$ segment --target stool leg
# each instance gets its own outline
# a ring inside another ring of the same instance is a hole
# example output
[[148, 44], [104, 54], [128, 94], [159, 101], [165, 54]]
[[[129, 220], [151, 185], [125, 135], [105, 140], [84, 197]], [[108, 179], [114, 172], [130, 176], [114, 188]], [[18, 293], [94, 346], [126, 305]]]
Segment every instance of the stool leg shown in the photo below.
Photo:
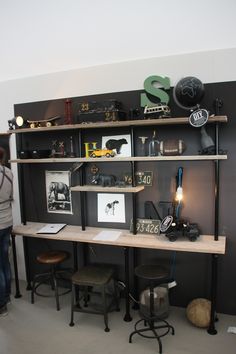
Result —
[[154, 325], [153, 316], [154, 318], [154, 286], [153, 282], [150, 282], [150, 317], [151, 319], [150, 324], [152, 328]]
[[110, 330], [108, 326], [108, 318], [107, 307], [106, 300], [105, 285], [104, 285], [102, 289], [102, 293], [103, 305], [104, 321], [105, 325], [105, 332], [109, 332]]
[[116, 311], [120, 311], [119, 302], [119, 293], [117, 281], [114, 279], [113, 280], [114, 285], [115, 297], [116, 307]]
[[73, 284], [72, 283], [71, 299], [71, 320], [69, 326], [72, 326], [70, 327], [74, 326], [74, 305], [75, 291], [76, 293], [75, 289], [75, 285]]
[[55, 267], [53, 265], [52, 267], [52, 278], [54, 286], [55, 291], [56, 305], [57, 311], [61, 310], [60, 309], [59, 300], [58, 287], [56, 275], [55, 271]]
[[159, 354], [162, 354], [162, 343], [159, 336], [158, 335], [153, 327], [150, 327], [152, 331], [158, 342], [159, 346]]
[[34, 304], [34, 296], [35, 290], [36, 278], [35, 276], [32, 283], [31, 296], [31, 303]]
[[55, 286], [54, 275], [55, 273], [53, 269], [53, 266], [51, 266], [51, 274], [52, 274], [50, 278], [51, 286], [51, 288], [54, 292], [55, 290]]
[[89, 293], [88, 286], [85, 286], [84, 291], [84, 307], [88, 307], [89, 295]]
[[74, 284], [74, 285], [72, 283], [72, 287], [74, 286], [74, 299], [77, 307], [80, 307], [80, 302], [79, 304], [80, 297], [79, 299], [80, 295], [80, 291], [79, 286]]

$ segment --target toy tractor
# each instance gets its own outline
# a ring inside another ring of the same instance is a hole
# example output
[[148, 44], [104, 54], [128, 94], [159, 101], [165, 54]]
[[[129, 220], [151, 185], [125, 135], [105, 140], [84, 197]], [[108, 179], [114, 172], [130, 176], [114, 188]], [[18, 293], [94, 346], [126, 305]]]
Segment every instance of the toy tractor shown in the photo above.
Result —
[[182, 237], [186, 237], [191, 241], [196, 241], [200, 234], [198, 227], [196, 223], [191, 223], [187, 222], [184, 220], [177, 220], [172, 222], [172, 223], [166, 232], [166, 237], [172, 242], [176, 241], [178, 238]]

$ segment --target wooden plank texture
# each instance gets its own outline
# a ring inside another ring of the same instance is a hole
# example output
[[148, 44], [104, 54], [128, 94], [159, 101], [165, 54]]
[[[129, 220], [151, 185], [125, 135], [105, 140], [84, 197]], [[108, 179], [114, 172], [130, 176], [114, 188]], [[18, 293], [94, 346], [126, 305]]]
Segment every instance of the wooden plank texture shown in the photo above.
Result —
[[[87, 227], [83, 232], [80, 226], [76, 226], [68, 225], [57, 234], [53, 235], [49, 234], [37, 234], [37, 231], [47, 224], [45, 223], [34, 223], [30, 222], [25, 225], [14, 226], [13, 233], [17, 236], [25, 236], [39, 238], [61, 240], [80, 242], [109, 245], [125, 247], [130, 247], [154, 249], [176, 251], [215, 254], [225, 254], [226, 240], [226, 236], [219, 236], [219, 240], [215, 242], [213, 235], [202, 235], [194, 242], [192, 242], [187, 239], [179, 239], [175, 242], [171, 242], [163, 235], [156, 236], [148, 234], [133, 235], [128, 230], [108, 229], [91, 227]], [[102, 231], [110, 231], [108, 230], [120, 231], [121, 233], [120, 237], [115, 241], [104, 241], [94, 240], [94, 237]]]
[[90, 162], [96, 163], [101, 162], [118, 162], [141, 161], [197, 161], [201, 161], [222, 160], [226, 160], [228, 155], [179, 155], [177, 156], [146, 156], [124, 157], [117, 157], [109, 158], [105, 157], [97, 158], [87, 158], [83, 157], [67, 158], [57, 158], [25, 159], [12, 159], [8, 162], [15, 163], [19, 163], [23, 164], [30, 163], [60, 163], [62, 162], [64, 163], [85, 162], [83, 163]]
[[[62, 130], [81, 129], [107, 128], [118, 127], [142, 126], [150, 126], [167, 125], [171, 125], [188, 124], [190, 125], [188, 117], [177, 117], [172, 118], [153, 119], [133, 120], [122, 121], [110, 122], [104, 122], [90, 123], [86, 124], [84, 123], [80, 124], [62, 125], [53, 126], [49, 127], [31, 128], [21, 128], [7, 131], [10, 133], [30, 133], [48, 131]], [[226, 123], [227, 121], [227, 116], [213, 116], [209, 118], [208, 123], [213, 123], [217, 122]]]

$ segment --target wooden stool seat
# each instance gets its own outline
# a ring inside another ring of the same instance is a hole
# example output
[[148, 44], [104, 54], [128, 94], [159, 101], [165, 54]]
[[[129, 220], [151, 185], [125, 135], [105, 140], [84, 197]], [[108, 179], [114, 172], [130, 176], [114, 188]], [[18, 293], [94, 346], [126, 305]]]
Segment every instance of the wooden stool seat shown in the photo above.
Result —
[[[117, 284], [114, 278], [114, 269], [109, 266], [105, 266], [98, 264], [100, 265], [91, 265], [85, 266], [78, 270], [71, 278], [72, 282], [71, 314], [71, 319], [70, 326], [74, 326], [74, 312], [82, 312], [96, 314], [100, 314], [104, 316], [105, 330], [107, 332], [109, 331], [108, 322], [108, 313], [111, 309], [114, 301], [116, 306], [116, 310], [119, 311], [119, 301], [118, 297]], [[97, 306], [96, 304], [95, 308], [91, 305], [89, 309], [90, 302], [90, 297], [96, 295], [97, 297], [99, 293], [102, 299], [102, 303]], [[108, 295], [107, 290], [108, 285], [112, 280], [114, 284], [114, 291]], [[84, 308], [80, 304], [80, 300], [84, 299]], [[93, 291], [93, 287], [97, 287], [98, 293]], [[80, 299], [79, 293], [82, 289], [83, 295]], [[107, 301], [110, 296], [110, 302]]]
[[151, 281], [160, 281], [164, 282], [166, 278], [168, 280], [169, 272], [166, 267], [165, 267], [158, 265], [140, 265], [135, 268], [135, 274], [137, 277], [145, 279]]
[[68, 253], [64, 251], [51, 250], [51, 251], [44, 252], [38, 255], [36, 258], [39, 263], [46, 264], [58, 264], [62, 262], [67, 258], [68, 258]]
[[101, 286], [106, 284], [110, 281], [112, 277], [114, 272], [112, 268], [105, 267], [99, 266], [100, 267], [94, 266], [86, 266], [81, 269], [72, 276], [72, 283], [83, 286]]
[[51, 294], [43, 294], [37, 290], [42, 284], [46, 284], [49, 282], [53, 291], [54, 291], [54, 295], [56, 300], [56, 307], [59, 312], [60, 309], [59, 296], [64, 295], [71, 291], [71, 287], [59, 293], [58, 286], [58, 280], [66, 280], [68, 281], [71, 277], [71, 272], [66, 269], [60, 269], [58, 266], [68, 258], [69, 258], [69, 253], [65, 251], [59, 250], [50, 250], [45, 252], [40, 253], [36, 258], [37, 262], [41, 264], [47, 265], [50, 267], [48, 271], [43, 273], [37, 274], [34, 277], [32, 285], [31, 298], [31, 303], [34, 304], [34, 296], [35, 294], [39, 296], [47, 297], [51, 297]]

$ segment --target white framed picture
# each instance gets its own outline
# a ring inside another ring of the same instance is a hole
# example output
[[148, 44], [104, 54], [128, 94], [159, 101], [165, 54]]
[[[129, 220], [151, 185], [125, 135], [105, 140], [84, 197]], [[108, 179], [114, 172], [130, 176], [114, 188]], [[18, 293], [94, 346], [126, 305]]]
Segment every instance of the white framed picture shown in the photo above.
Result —
[[125, 223], [125, 195], [116, 193], [115, 194], [109, 193], [98, 193], [97, 196], [97, 202], [98, 218], [98, 222], [108, 222]]
[[46, 190], [47, 212], [50, 213], [72, 214], [72, 209], [71, 194], [69, 186], [70, 184], [70, 171], [45, 171], [45, 182]]
[[116, 156], [119, 157], [130, 157], [131, 155], [131, 137], [128, 133], [127, 135], [123, 135], [103, 136], [102, 139], [102, 148], [106, 148], [110, 150], [114, 150], [116, 152]]

